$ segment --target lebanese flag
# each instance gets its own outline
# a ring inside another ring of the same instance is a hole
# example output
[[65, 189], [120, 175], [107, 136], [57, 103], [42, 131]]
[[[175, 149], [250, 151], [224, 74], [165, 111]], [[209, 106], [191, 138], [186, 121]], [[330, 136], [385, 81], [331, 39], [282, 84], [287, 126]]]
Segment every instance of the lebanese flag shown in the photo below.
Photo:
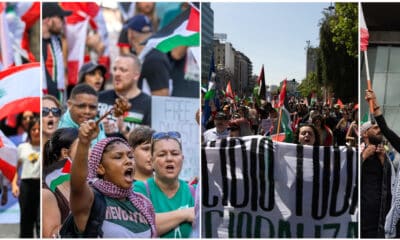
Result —
[[45, 181], [46, 185], [50, 188], [50, 190], [54, 192], [55, 191], [57, 186], [65, 182], [70, 180], [71, 167], [72, 163], [70, 159], [64, 159], [64, 160], [56, 162], [49, 166], [44, 173], [43, 173], [45, 177]]
[[282, 107], [284, 104], [285, 97], [286, 95], [286, 91], [287, 79], [285, 79], [282, 86], [280, 93], [279, 103], [279, 107]]
[[365, 20], [362, 7], [359, 9], [361, 10], [360, 13], [360, 50], [362, 51], [366, 51], [368, 46], [369, 38], [369, 34]]
[[34, 62], [12, 67], [0, 72], [0, 120], [11, 115], [20, 113], [24, 111], [40, 112], [40, 72], [41, 70], [39, 62]]
[[23, 34], [20, 40], [20, 44], [22, 49], [23, 49], [27, 52], [28, 56], [28, 60], [32, 62], [36, 61], [36, 60], [33, 54], [30, 50], [29, 32], [31, 28], [40, 18], [40, 2], [18, 2], [16, 5], [16, 9], [15, 9], [17, 16], [19, 16], [25, 25]]
[[231, 82], [229, 81], [226, 88], [225, 95], [227, 97], [232, 99], [233, 101], [234, 97], [234, 96], [231, 85]]
[[146, 41], [146, 45], [138, 57], [143, 60], [147, 53], [151, 51], [154, 47], [155, 48], [162, 52], [166, 53], [179, 46], [200, 46], [200, 16], [199, 9], [193, 5], [186, 10], [179, 15], [169, 24], [154, 34], [148, 39]]
[[0, 39], [1, 55], [1, 59], [2, 69], [8, 68], [10, 66], [14, 63], [14, 60], [13, 55], [14, 57], [11, 41], [9, 34], [10, 32], [8, 22], [6, 16], [6, 3], [1, 1], [0, 6]]
[[16, 167], [18, 158], [17, 155], [17, 148], [13, 142], [7, 138], [1, 130], [0, 131], [0, 170], [5, 177], [11, 182], [13, 179], [16, 172]]

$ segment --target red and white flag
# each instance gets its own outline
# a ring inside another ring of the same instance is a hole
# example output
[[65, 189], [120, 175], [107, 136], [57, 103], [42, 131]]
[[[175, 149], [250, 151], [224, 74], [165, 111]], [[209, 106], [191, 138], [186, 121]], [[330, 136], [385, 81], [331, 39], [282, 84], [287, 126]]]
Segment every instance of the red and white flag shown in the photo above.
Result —
[[14, 63], [13, 52], [11, 41], [9, 34], [9, 29], [8, 22], [6, 18], [6, 3], [1, 1], [0, 6], [0, 38], [1, 56], [1, 60], [2, 68], [4, 69], [10, 66]]
[[369, 38], [369, 34], [365, 20], [362, 8], [361, 6], [360, 11], [360, 50], [362, 51], [366, 51], [368, 46]]
[[0, 120], [10, 115], [17, 114], [28, 110], [34, 112], [40, 112], [40, 72], [41, 70], [39, 61], [22, 65], [12, 67], [0, 72]]
[[234, 99], [234, 96], [231, 85], [231, 84], [230, 80], [227, 85], [225, 93], [226, 97], [233, 99]]
[[98, 32], [102, 41], [106, 47], [102, 56], [98, 56], [98, 62], [104, 65], [108, 69], [110, 64], [109, 49], [107, 34], [107, 30], [100, 6], [96, 3], [92, 2], [63, 2], [61, 5], [63, 9], [72, 11], [72, 14], [66, 18], [66, 34], [68, 45], [68, 60], [67, 64], [68, 70], [68, 85], [76, 85], [78, 81], [78, 74], [80, 67], [85, 63], [85, 49], [88, 30], [90, 26], [94, 31]]
[[27, 52], [28, 58], [31, 62], [37, 61], [36, 60], [33, 54], [30, 50], [29, 32], [31, 28], [40, 18], [40, 2], [18, 2], [16, 5], [16, 10], [15, 8], [16, 14], [19, 18], [20, 17], [24, 25], [24, 31], [21, 37], [21, 39], [17, 39], [20, 44], [22, 49], [23, 49]]
[[11, 182], [13, 179], [16, 172], [16, 167], [18, 158], [17, 155], [17, 148], [13, 142], [7, 138], [1, 130], [0, 131], [0, 170], [5, 177]]

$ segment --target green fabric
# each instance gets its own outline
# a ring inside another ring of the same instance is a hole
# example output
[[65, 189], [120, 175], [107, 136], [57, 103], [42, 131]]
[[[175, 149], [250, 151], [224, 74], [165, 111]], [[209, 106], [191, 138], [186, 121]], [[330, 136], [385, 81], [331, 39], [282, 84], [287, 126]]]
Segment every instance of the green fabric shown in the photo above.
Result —
[[150, 230], [150, 226], [147, 222], [145, 218], [133, 205], [129, 200], [122, 201], [118, 199], [112, 198], [106, 196], [105, 198], [107, 207], [104, 221], [107, 221], [115, 224], [121, 226], [124, 231], [129, 231], [133, 233], [140, 233], [145, 232]]
[[[134, 187], [134, 191], [141, 193], [148, 197], [151, 201], [155, 209], [155, 213], [162, 213], [185, 208], [194, 207], [194, 200], [190, 191], [189, 185], [183, 180], [179, 180], [180, 186], [176, 194], [172, 198], [168, 198], [161, 190], [156, 184], [154, 178], [151, 178], [147, 180], [150, 192], [150, 197], [148, 196], [146, 188], [144, 182], [135, 182]], [[192, 230], [192, 224], [187, 222], [179, 225], [179, 227], [170, 231], [165, 234], [160, 237], [162, 238], [189, 238]]]

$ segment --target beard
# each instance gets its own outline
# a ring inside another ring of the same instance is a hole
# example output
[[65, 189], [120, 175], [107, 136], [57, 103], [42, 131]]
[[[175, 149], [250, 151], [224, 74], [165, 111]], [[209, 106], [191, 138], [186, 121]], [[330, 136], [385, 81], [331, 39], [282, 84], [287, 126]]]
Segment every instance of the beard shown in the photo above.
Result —
[[380, 134], [376, 135], [372, 135], [368, 136], [369, 143], [373, 145], [377, 145], [382, 143], [383, 139], [383, 136]]

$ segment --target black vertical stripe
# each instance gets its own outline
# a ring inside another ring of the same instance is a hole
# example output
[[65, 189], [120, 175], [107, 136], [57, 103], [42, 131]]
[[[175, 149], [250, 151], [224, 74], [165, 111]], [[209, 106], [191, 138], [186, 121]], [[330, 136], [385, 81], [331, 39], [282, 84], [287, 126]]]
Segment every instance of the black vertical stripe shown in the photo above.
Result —
[[229, 141], [228, 153], [229, 155], [229, 163], [231, 176], [230, 201], [232, 206], [235, 207], [239, 207], [235, 204], [237, 204], [237, 185], [236, 168], [235, 149], [236, 142], [235, 138], [230, 138]]
[[[269, 186], [268, 201], [268, 207], [265, 209], [263, 208], [264, 204], [264, 200], [261, 208], [264, 210], [271, 211], [274, 207], [275, 203], [274, 186], [275, 181], [274, 176], [274, 155], [273, 142], [270, 138], [268, 141], [268, 182]], [[265, 169], [264, 161], [266, 160], [262, 159], [263, 165], [263, 169]], [[265, 141], [266, 140], [262, 139], [263, 146], [265, 146]], [[262, 198], [265, 199], [265, 198], [266, 197]]]
[[202, 144], [201, 157], [201, 161], [202, 169], [201, 167], [202, 176], [202, 180], [203, 184], [201, 184], [202, 186], [202, 200], [203, 206], [208, 207], [215, 207], [218, 203], [218, 198], [217, 196], [213, 196], [212, 204], [208, 202], [210, 192], [209, 185], [215, 183], [209, 183], [209, 172], [207, 166], [206, 146], [207, 145]]
[[356, 150], [356, 159], [355, 163], [356, 165], [355, 169], [356, 169], [355, 183], [353, 187], [353, 193], [351, 202], [349, 210], [349, 213], [353, 215], [354, 214], [358, 204], [358, 169], [358, 163], [359, 159], [358, 150]]
[[331, 166], [331, 147], [324, 147], [324, 159], [323, 178], [323, 184], [322, 203], [322, 212], [321, 216], [326, 216], [326, 215], [328, 211], [328, 205], [330, 189], [331, 183], [330, 184], [331, 169], [330, 164]]
[[[249, 173], [248, 168], [248, 162], [247, 151], [245, 143], [246, 142], [241, 139], [238, 139], [239, 143], [240, 141], [242, 156], [242, 171], [244, 184], [244, 188], [242, 188], [246, 191], [246, 189], [250, 189]], [[249, 194], [251, 193], [247, 192], [247, 194], [245, 191], [244, 196], [243, 204], [239, 206], [243, 207], [246, 206], [247, 206], [249, 201]]]
[[334, 160], [333, 173], [333, 179], [332, 192], [331, 199], [330, 212], [330, 216], [338, 216], [336, 213], [337, 197], [339, 189], [340, 179], [340, 154], [339, 149], [338, 147], [334, 147], [334, 157], [333, 162]]
[[[264, 160], [262, 159], [258, 159], [257, 157], [258, 139], [254, 137], [251, 141], [250, 148], [250, 164], [251, 180], [252, 185], [251, 192], [251, 210], [253, 211], [257, 211], [258, 191], [258, 179], [256, 174], [257, 170], [257, 163], [259, 160], [260, 164]], [[265, 184], [265, 176], [264, 178], [264, 185], [260, 184], [261, 192]], [[260, 166], [259, 172], [263, 171]], [[264, 188], [264, 192], [265, 194], [265, 190]]]
[[313, 150], [313, 180], [312, 199], [312, 205], [311, 203], [312, 209], [312, 214], [313, 218], [318, 219], [320, 219], [324, 216], [318, 216], [319, 202], [320, 176], [320, 172], [319, 153], [319, 147], [314, 145]]
[[227, 159], [225, 151], [227, 146], [227, 141], [226, 139], [222, 139], [220, 143], [220, 147], [219, 151], [220, 155], [220, 163], [222, 182], [222, 202], [223, 206], [227, 206], [228, 204], [228, 195], [229, 191], [228, 187], [227, 170]]
[[302, 216], [303, 195], [303, 147], [303, 146], [299, 144], [296, 147], [297, 154], [296, 173], [296, 215], [298, 216]]

